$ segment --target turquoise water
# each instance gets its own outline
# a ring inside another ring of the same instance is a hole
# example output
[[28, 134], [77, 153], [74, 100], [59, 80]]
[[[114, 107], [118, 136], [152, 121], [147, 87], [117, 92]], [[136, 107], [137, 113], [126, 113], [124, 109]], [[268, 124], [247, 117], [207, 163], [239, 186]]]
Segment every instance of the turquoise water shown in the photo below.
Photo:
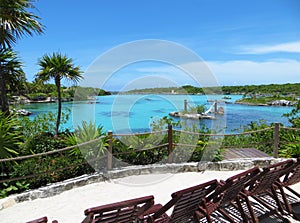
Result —
[[[165, 116], [168, 116], [169, 112], [183, 110], [184, 106], [184, 100], [188, 100], [188, 106], [192, 106], [205, 104], [207, 109], [212, 105], [206, 100], [221, 100], [223, 96], [183, 95], [113, 95], [109, 96], [97, 97], [93, 101], [69, 102], [63, 103], [63, 110], [66, 111], [67, 109], [71, 111], [71, 117], [67, 124], [61, 127], [66, 128], [73, 129], [83, 121], [92, 121], [97, 123], [97, 125], [102, 125], [105, 131], [111, 130], [115, 133], [134, 132], [143, 132], [148, 131], [152, 122]], [[262, 106], [249, 106], [227, 103], [223, 103], [218, 105], [224, 107], [225, 111], [225, 116], [218, 116], [216, 120], [203, 120], [197, 121], [187, 120], [188, 124], [194, 123], [199, 126], [204, 125], [210, 128], [222, 128], [226, 127], [226, 132], [239, 131], [235, 129], [238, 129], [254, 121], [264, 120], [268, 123], [280, 122], [285, 125], [289, 125], [287, 118], [281, 116], [282, 114], [290, 112], [292, 108], [288, 107]], [[40, 104], [28, 104], [23, 106], [23, 108], [32, 112], [31, 118], [43, 113], [52, 112], [56, 112], [57, 108], [57, 103], [42, 103]], [[233, 102], [243, 96], [237, 95], [231, 95], [231, 99], [225, 101]], [[174, 118], [176, 121], [181, 119]]]

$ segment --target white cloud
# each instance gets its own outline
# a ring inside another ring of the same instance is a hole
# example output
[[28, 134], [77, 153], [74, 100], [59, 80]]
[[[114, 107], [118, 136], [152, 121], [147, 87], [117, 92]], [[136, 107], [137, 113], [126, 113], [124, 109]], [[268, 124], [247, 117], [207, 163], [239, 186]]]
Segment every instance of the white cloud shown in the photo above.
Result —
[[211, 70], [215, 75], [221, 85], [236, 85], [257, 84], [280, 83], [300, 83], [300, 61], [294, 60], [281, 60], [261, 62], [242, 60], [235, 61], [229, 61], [225, 62], [217, 61], [213, 61], [207, 62]]
[[273, 45], [260, 45], [246, 46], [242, 46], [239, 51], [238, 53], [241, 54], [263, 54], [280, 52], [295, 53], [300, 53], [300, 41], [296, 41], [298, 42], [292, 42], [284, 43]]

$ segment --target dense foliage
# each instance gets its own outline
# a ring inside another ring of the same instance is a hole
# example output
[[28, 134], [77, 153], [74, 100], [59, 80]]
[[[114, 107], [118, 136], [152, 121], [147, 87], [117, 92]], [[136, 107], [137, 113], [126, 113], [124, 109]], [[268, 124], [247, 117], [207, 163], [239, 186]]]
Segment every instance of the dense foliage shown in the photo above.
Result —
[[[34, 101], [41, 101], [45, 100], [50, 97], [50, 98], [55, 99], [57, 98], [57, 90], [55, 84], [48, 83], [44, 83], [38, 80], [31, 82], [22, 82], [22, 89], [20, 87], [16, 90], [9, 88], [9, 96], [20, 96], [24, 99], [28, 99]], [[99, 88], [86, 87], [74, 86], [69, 87], [61, 86], [61, 95], [63, 99], [67, 101], [76, 100], [86, 100], [94, 96], [103, 96], [108, 95], [111, 93]], [[12, 103], [14, 102], [13, 98], [10, 98]]]
[[[86, 173], [90, 173], [94, 171], [81, 154], [74, 154], [68, 150], [58, 153], [54, 153], [46, 155], [40, 155], [27, 159], [18, 160], [13, 162], [4, 162], [0, 171], [0, 180], [5, 180], [8, 182], [0, 183], [0, 197], [4, 196], [27, 189], [40, 187], [50, 183], [60, 181], [81, 175]], [[11, 131], [5, 131], [5, 135], [0, 132], [0, 138], [4, 139], [5, 143], [10, 143], [6, 148], [1, 150], [3, 155], [1, 158], [7, 158], [16, 156], [33, 155], [55, 151], [66, 147], [70, 145], [70, 140], [73, 136], [67, 129], [62, 132], [55, 138], [53, 132], [53, 127], [55, 124], [55, 114], [50, 113], [47, 115], [42, 115], [37, 117], [32, 121], [25, 116], [21, 120], [16, 117], [11, 117], [11, 116], [1, 119], [6, 122], [0, 122], [0, 129], [5, 128]], [[62, 123], [66, 121], [68, 117], [67, 113], [63, 115]]]
[[255, 85], [233, 86], [211, 87], [207, 87], [204, 89], [200, 87], [190, 86], [192, 85], [187, 85], [180, 87], [155, 88], [141, 89], [131, 90], [125, 93], [139, 94], [148, 93], [155, 93], [159, 94], [160, 93], [165, 94], [163, 93], [169, 94], [173, 93], [184, 94], [203, 94], [209, 92], [213, 92], [219, 94], [240, 94], [245, 95], [258, 94], [258, 95], [262, 94], [271, 95], [271, 96], [276, 95], [281, 95], [285, 96], [290, 95], [299, 96], [300, 88], [300, 83], [288, 83], [286, 84], [279, 84], [259, 85]]
[[224, 94], [261, 94], [280, 95], [288, 95], [293, 94], [299, 96], [300, 88], [300, 83], [296, 83], [290, 84], [292, 83], [289, 83], [285, 84], [279, 84], [259, 85], [255, 85], [235, 86], [223, 86], [222, 89]]

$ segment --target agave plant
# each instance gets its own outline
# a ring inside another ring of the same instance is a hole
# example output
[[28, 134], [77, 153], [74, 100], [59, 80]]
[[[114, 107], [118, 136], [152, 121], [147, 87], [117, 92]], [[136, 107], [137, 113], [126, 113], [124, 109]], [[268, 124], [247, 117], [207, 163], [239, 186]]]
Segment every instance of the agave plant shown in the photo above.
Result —
[[69, 137], [68, 142], [69, 145], [78, 145], [78, 147], [76, 147], [70, 151], [71, 154], [76, 156], [78, 157], [82, 157], [88, 161], [88, 163], [96, 169], [98, 165], [96, 164], [103, 155], [106, 150], [107, 143], [105, 142], [104, 138], [100, 137], [103, 136], [103, 127], [99, 126], [97, 128], [96, 123], [83, 121], [81, 125], [82, 126], [78, 126], [74, 133]]

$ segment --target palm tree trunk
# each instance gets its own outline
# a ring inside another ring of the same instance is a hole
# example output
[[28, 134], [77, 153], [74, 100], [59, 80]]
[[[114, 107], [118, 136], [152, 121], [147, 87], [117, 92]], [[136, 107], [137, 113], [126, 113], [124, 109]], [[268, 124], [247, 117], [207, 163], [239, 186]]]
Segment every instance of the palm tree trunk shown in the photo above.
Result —
[[56, 123], [55, 136], [56, 137], [58, 136], [59, 130], [60, 121], [61, 117], [62, 103], [61, 94], [61, 90], [60, 75], [56, 75], [58, 76], [55, 79], [55, 83], [57, 88], [58, 104], [58, 110]]
[[8, 115], [9, 113], [9, 108], [6, 92], [6, 86], [4, 76], [3, 70], [0, 65], [0, 91], [1, 93], [0, 98], [0, 102], [1, 110], [4, 114]]

